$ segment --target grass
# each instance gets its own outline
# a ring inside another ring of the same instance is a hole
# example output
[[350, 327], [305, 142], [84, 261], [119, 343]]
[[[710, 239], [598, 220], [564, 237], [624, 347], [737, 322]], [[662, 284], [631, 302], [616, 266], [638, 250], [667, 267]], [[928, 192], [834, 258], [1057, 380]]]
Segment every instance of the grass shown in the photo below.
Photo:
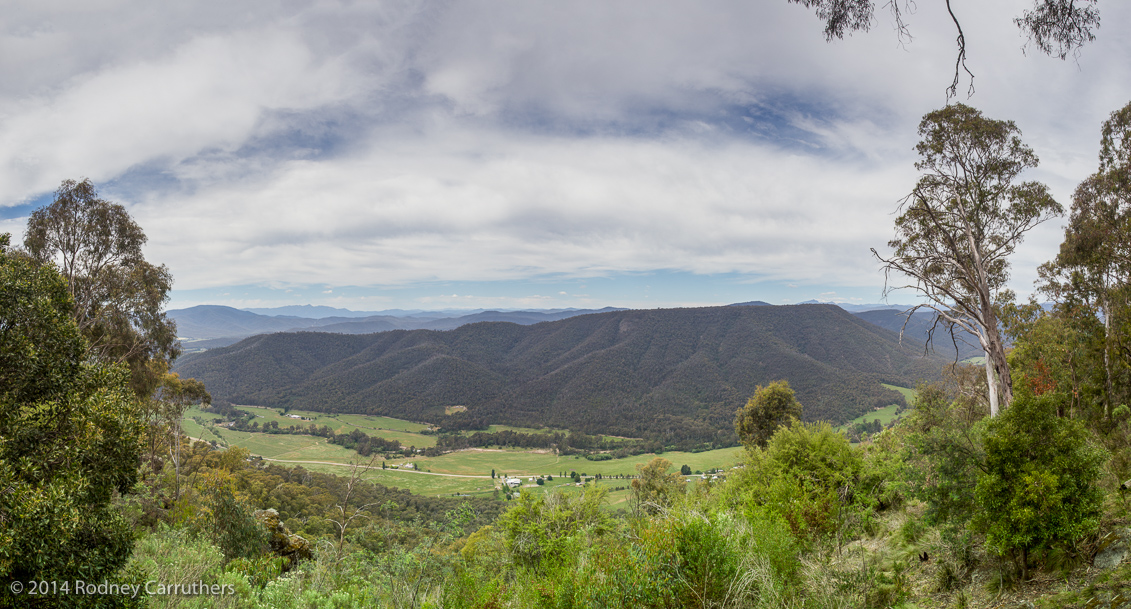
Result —
[[[900, 417], [897, 413], [898, 406], [894, 404], [866, 413], [837, 428], [843, 430], [852, 425], [859, 423], [869, 423], [874, 420], [879, 419], [882, 425], [887, 426]], [[915, 390], [886, 383], [882, 384], [885, 388], [899, 392], [905, 399], [909, 406], [915, 398]]]
[[328, 442], [325, 438], [303, 435], [252, 433], [218, 428], [215, 432], [230, 446], [238, 446], [248, 449], [252, 454], [274, 459], [287, 459], [313, 461], [326, 461], [345, 463], [357, 458], [356, 452]]
[[[359, 429], [366, 434], [390, 440], [396, 440], [406, 447], [413, 446], [423, 448], [434, 446], [436, 442], [435, 437], [418, 433], [428, 428], [427, 425], [387, 417], [352, 414], [331, 415], [326, 413], [298, 410], [292, 410], [283, 415], [279, 409], [249, 406], [238, 406], [239, 410], [255, 415], [254, 421], [259, 422], [260, 426], [273, 421], [281, 428], [301, 426], [306, 427], [312, 424], [330, 427], [336, 434], [349, 433], [355, 429]], [[214, 419], [215, 415], [204, 412], [195, 407], [186, 411], [185, 417], [207, 421]], [[301, 416], [309, 420], [299, 420], [288, 417], [287, 413]]]
[[632, 475], [636, 473], [635, 465], [648, 463], [657, 455], [671, 461], [676, 469], [686, 463], [693, 471], [721, 467], [729, 467], [741, 459], [742, 447], [735, 447], [697, 453], [677, 452], [668, 452], [661, 455], [648, 454], [606, 461], [591, 461], [578, 456], [560, 456], [550, 452], [539, 452], [519, 450], [471, 450], [459, 451], [435, 457], [422, 457], [393, 461], [389, 464], [412, 462], [429, 471], [462, 475], [489, 475], [491, 471], [525, 477], [550, 474], [556, 477], [574, 471], [592, 476], [599, 473], [603, 476]]
[[898, 405], [891, 405], [870, 412], [857, 418], [852, 420], [849, 425], [860, 423], [869, 423], [874, 420], [879, 419], [882, 425], [886, 426], [899, 417], [896, 412]]
[[[658, 455], [649, 454], [607, 461], [590, 461], [580, 456], [560, 456], [551, 452], [510, 449], [473, 449], [432, 457], [403, 458], [386, 462], [388, 466], [414, 462], [420, 470], [450, 476], [390, 469], [369, 469], [362, 478], [391, 487], [402, 488], [421, 495], [493, 495], [496, 483], [489, 477], [492, 471], [525, 478], [552, 475], [555, 479], [542, 486], [524, 487], [529, 491], [539, 492], [557, 488], [572, 488], [568, 473], [575, 471], [591, 476], [599, 474], [606, 478], [598, 483], [615, 488], [630, 486], [630, 480], [615, 477], [636, 474], [636, 465], [646, 463]], [[325, 438], [300, 434], [273, 434], [244, 432], [212, 426], [211, 422], [216, 416], [194, 407], [187, 410], [182, 425], [187, 435], [228, 446], [240, 446], [259, 456], [290, 466], [299, 465], [313, 471], [346, 475], [350, 463], [359, 459], [356, 452], [328, 442]], [[385, 417], [352, 414], [340, 415], [294, 410], [288, 412], [311, 420], [302, 421], [286, 417], [277, 409], [240, 406], [255, 415], [260, 424], [276, 420], [280, 427], [311, 424], [328, 425], [338, 434], [360, 429], [370, 435], [399, 440], [405, 446], [429, 447], [435, 444], [435, 437], [415, 433], [427, 429], [426, 425]], [[673, 472], [686, 463], [693, 471], [729, 467], [741, 458], [742, 447], [696, 453], [670, 452], [659, 455], [673, 463]], [[627, 507], [630, 490], [611, 491], [609, 498], [609, 509]], [[488, 431], [509, 430], [522, 433], [549, 433], [553, 430], [494, 425]]]
[[882, 384], [885, 388], [896, 391], [902, 394], [909, 405], [915, 398], [915, 390], [913, 389], [897, 386], [889, 384]]
[[430, 425], [381, 416], [350, 414], [328, 415], [324, 413], [314, 413], [326, 417], [334, 418], [345, 424], [356, 426], [361, 429], [393, 431], [416, 433], [429, 429]]
[[182, 422], [181, 427], [184, 434], [190, 437], [199, 439], [210, 442], [212, 441], [221, 442], [221, 438], [216, 435], [210, 428], [200, 423], [196, 420], [186, 417]]

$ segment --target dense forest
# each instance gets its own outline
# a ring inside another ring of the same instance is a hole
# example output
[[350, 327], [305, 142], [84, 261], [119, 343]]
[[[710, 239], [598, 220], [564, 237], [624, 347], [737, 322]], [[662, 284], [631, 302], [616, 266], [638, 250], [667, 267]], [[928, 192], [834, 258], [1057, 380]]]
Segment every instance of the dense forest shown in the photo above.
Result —
[[[204, 381], [216, 401], [345, 413], [377, 414], [435, 423], [446, 428], [467, 428], [461, 421], [485, 421], [530, 427], [550, 426], [590, 433], [643, 437], [664, 442], [729, 443], [734, 413], [760, 384], [787, 378], [807, 406], [806, 420], [848, 421], [877, 407], [905, 401], [899, 393], [881, 387], [881, 382], [911, 387], [918, 379], [936, 379], [948, 359], [924, 354], [921, 344], [899, 346], [897, 333], [871, 325], [833, 305], [800, 305], [776, 307], [735, 307], [609, 312], [526, 326], [504, 323], [478, 323], [443, 332], [418, 330], [351, 336], [317, 333], [292, 333], [255, 336], [232, 346], [184, 357], [175, 371]], [[467, 411], [445, 416], [445, 406], [466, 405]]]

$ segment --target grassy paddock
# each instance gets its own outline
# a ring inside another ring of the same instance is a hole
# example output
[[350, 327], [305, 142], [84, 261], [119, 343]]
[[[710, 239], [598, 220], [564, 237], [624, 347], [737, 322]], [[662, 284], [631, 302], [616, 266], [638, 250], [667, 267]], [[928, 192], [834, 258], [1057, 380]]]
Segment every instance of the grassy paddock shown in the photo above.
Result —
[[869, 423], [874, 420], [879, 419], [882, 425], [888, 425], [899, 416], [896, 415], [897, 405], [891, 405], [886, 407], [873, 411], [852, 420], [848, 425], [859, 423]]
[[661, 455], [648, 454], [606, 461], [591, 461], [578, 456], [560, 456], [550, 452], [538, 452], [518, 450], [465, 450], [430, 458], [423, 457], [398, 460], [389, 463], [415, 462], [418, 466], [434, 472], [468, 475], [489, 475], [493, 468], [496, 472], [528, 477], [548, 474], [556, 476], [562, 473], [568, 476], [570, 471], [592, 475], [599, 474], [606, 476], [636, 474], [636, 464], [645, 464], [658, 455], [669, 460], [677, 468], [686, 463], [692, 470], [704, 470], [716, 467], [729, 467], [741, 459], [742, 447], [735, 447], [697, 453], [677, 452], [668, 452]]
[[[259, 422], [260, 426], [273, 421], [281, 428], [308, 427], [312, 424], [330, 427], [336, 434], [349, 433], [358, 428], [368, 435], [401, 442], [404, 447], [413, 446], [423, 448], [434, 446], [436, 442], [434, 436], [418, 434], [422, 430], [427, 429], [426, 425], [384, 417], [364, 415], [330, 415], [326, 413], [298, 410], [292, 410], [287, 413], [304, 417], [309, 420], [293, 419], [281, 413], [281, 409], [247, 406], [236, 406], [240, 410], [255, 415], [254, 421]], [[185, 412], [185, 419], [198, 419], [207, 421], [217, 417], [212, 414], [206, 413], [194, 407]]]
[[902, 394], [909, 405], [915, 398], [916, 393], [914, 389], [907, 388], [893, 385], [889, 384], [881, 384], [886, 388], [896, 391]]

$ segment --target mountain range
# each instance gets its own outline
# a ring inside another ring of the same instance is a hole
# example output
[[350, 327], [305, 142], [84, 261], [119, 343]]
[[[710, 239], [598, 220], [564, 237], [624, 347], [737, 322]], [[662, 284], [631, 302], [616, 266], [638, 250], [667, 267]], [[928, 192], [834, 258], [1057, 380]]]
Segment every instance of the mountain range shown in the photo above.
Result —
[[804, 407], [802, 418], [840, 423], [903, 398], [880, 383], [913, 387], [918, 380], [937, 378], [947, 359], [924, 353], [921, 345], [900, 345], [897, 334], [829, 304], [612, 311], [574, 315], [564, 319], [526, 325], [493, 321], [466, 323], [448, 331], [399, 329], [362, 335], [306, 331], [257, 335], [230, 346], [182, 356], [175, 371], [204, 381], [215, 400], [276, 407], [383, 415], [444, 424], [446, 407], [461, 405], [468, 409], [459, 415], [501, 424], [556, 427], [595, 433], [657, 438], [693, 437], [706, 442], [721, 441], [733, 433], [733, 414], [759, 386], [781, 378], [790, 381]]
[[[444, 330], [453, 329], [465, 324], [486, 321], [503, 321], [526, 325], [547, 321], [554, 321], [588, 313], [621, 310], [611, 307], [597, 310], [575, 309], [559, 309], [532, 311], [415, 311], [396, 310], [377, 312], [361, 312], [307, 305], [264, 309], [243, 310], [217, 305], [202, 305], [189, 308], [168, 311], [168, 315], [176, 321], [178, 334], [186, 353], [230, 345], [246, 337], [264, 333], [307, 331], [311, 330], [344, 334], [362, 334], [402, 329], [421, 329]], [[263, 314], [265, 311], [280, 313], [276, 315]], [[302, 317], [295, 314], [302, 313], [309, 317]]]

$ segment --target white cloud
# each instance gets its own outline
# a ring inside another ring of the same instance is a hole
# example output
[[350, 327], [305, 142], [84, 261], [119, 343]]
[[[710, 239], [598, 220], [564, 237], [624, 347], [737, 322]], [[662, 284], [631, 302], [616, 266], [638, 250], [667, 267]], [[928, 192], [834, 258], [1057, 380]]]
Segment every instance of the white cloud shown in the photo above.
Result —
[[327, 103], [341, 97], [346, 86], [341, 67], [331, 62], [317, 64], [297, 38], [283, 31], [254, 32], [238, 39], [203, 37], [191, 41], [168, 56], [77, 77], [55, 96], [28, 98], [8, 105], [8, 112], [19, 116], [0, 125], [0, 160], [1, 198], [14, 198], [23, 193], [49, 190], [64, 177], [88, 176], [104, 182], [135, 165], [162, 158], [174, 163], [208, 148], [232, 148], [250, 137], [266, 108], [307, 108]]
[[[15, 205], [50, 191], [63, 179], [89, 176], [129, 206], [150, 236], [149, 258], [171, 265], [179, 290], [250, 284], [403, 285], [424, 281], [515, 281], [548, 274], [575, 277], [661, 270], [740, 274], [813, 286], [878, 285], [883, 281], [867, 249], [890, 238], [895, 203], [914, 183], [915, 126], [923, 114], [942, 105], [954, 62], [954, 31], [943, 6], [924, 2], [909, 19], [915, 41], [900, 49], [882, 11], [873, 31], [826, 45], [813, 13], [783, 0], [748, 3], [467, 2], [428, 6], [399, 2], [359, 3], [317, 0], [272, 3], [207, 0], [160, 4], [133, 0], [95, 2], [17, 2], [6, 8], [0, 41], [0, 205]], [[1033, 177], [1046, 181], [1066, 205], [1074, 184], [1094, 168], [1100, 121], [1131, 98], [1131, 43], [1117, 33], [1131, 18], [1131, 6], [1104, 3], [1104, 26], [1076, 64], [1025, 56], [1011, 19], [1030, 3], [1014, 0], [955, 6], [967, 37], [977, 93], [971, 101], [992, 117], [1015, 119], [1044, 162]], [[1060, 240], [1056, 225], [1035, 231], [1015, 259], [1014, 283], [1023, 291]]]

